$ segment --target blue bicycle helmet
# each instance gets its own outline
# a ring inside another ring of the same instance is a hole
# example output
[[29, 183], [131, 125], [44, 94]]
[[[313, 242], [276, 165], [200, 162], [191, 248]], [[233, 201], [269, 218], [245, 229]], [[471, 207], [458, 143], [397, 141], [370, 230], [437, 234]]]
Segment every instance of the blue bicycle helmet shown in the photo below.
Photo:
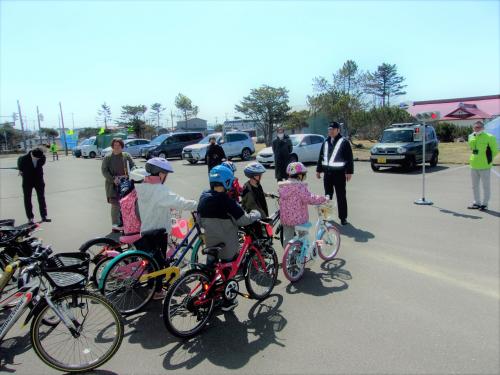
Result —
[[231, 169], [233, 173], [233, 174], [237, 171], [237, 167], [236, 166], [233, 162], [229, 161], [224, 161], [226, 162], [222, 162], [221, 165], [225, 166]]
[[222, 165], [218, 165], [211, 169], [209, 173], [209, 181], [212, 186], [219, 185], [223, 186], [228, 191], [232, 186], [234, 179], [234, 175], [231, 169], [227, 167]]
[[266, 172], [266, 171], [265, 167], [261, 164], [257, 162], [253, 162], [249, 164], [244, 168], [244, 173], [246, 177], [251, 178], [258, 175], [261, 175]]

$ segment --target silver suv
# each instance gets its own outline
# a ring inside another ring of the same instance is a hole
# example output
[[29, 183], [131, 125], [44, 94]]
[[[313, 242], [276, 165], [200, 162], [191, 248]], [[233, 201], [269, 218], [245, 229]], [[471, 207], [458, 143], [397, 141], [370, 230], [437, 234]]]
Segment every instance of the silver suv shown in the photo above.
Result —
[[[402, 167], [408, 170], [413, 170], [417, 165], [422, 163], [422, 138], [423, 126], [415, 123], [403, 123], [399, 124], [394, 124], [384, 130], [379, 142], [375, 146], [371, 148], [371, 169], [376, 172], [382, 167]], [[425, 162], [429, 162], [431, 167], [435, 167], [438, 163], [439, 150], [438, 149], [438, 140], [434, 129], [431, 125], [426, 125], [426, 149]]]
[[206, 162], [206, 152], [209, 145], [209, 140], [211, 137], [215, 137], [218, 144], [223, 148], [227, 158], [239, 157], [243, 160], [249, 160], [255, 151], [255, 148], [252, 140], [248, 133], [244, 132], [228, 132], [224, 135], [221, 133], [214, 133], [209, 135], [202, 139], [199, 143], [184, 147], [182, 154], [183, 159], [189, 160], [189, 163], [194, 164], [201, 160]]

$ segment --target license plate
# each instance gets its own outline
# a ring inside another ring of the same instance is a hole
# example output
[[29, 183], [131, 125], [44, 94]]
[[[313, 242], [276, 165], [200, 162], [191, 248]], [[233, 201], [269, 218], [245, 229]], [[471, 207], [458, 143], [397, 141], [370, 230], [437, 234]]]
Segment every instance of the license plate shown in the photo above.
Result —
[[388, 160], [384, 157], [380, 157], [378, 158], [377, 159], [377, 163], [385, 164], [387, 161]]
[[184, 157], [191, 157], [191, 154], [187, 153], [184, 153]]

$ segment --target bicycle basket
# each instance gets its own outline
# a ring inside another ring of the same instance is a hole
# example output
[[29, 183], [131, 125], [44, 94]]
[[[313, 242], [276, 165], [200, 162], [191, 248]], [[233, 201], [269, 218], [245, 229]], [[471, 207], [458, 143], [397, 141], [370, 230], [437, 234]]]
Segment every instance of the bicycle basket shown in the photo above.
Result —
[[62, 253], [54, 255], [45, 262], [43, 266], [43, 272], [46, 277], [53, 286], [60, 288], [67, 288], [84, 287], [87, 283], [89, 268], [90, 255], [86, 253], [74, 252], [72, 253]]
[[333, 205], [331, 204], [325, 204], [318, 207], [319, 213], [320, 218], [321, 218], [324, 220], [332, 220], [333, 216]]

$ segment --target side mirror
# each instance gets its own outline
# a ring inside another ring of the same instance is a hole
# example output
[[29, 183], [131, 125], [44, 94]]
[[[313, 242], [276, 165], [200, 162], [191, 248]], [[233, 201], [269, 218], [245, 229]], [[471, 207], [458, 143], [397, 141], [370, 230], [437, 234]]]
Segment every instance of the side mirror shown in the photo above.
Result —
[[224, 144], [226, 142], [223, 140], [219, 140], [218, 143], [220, 145]]

